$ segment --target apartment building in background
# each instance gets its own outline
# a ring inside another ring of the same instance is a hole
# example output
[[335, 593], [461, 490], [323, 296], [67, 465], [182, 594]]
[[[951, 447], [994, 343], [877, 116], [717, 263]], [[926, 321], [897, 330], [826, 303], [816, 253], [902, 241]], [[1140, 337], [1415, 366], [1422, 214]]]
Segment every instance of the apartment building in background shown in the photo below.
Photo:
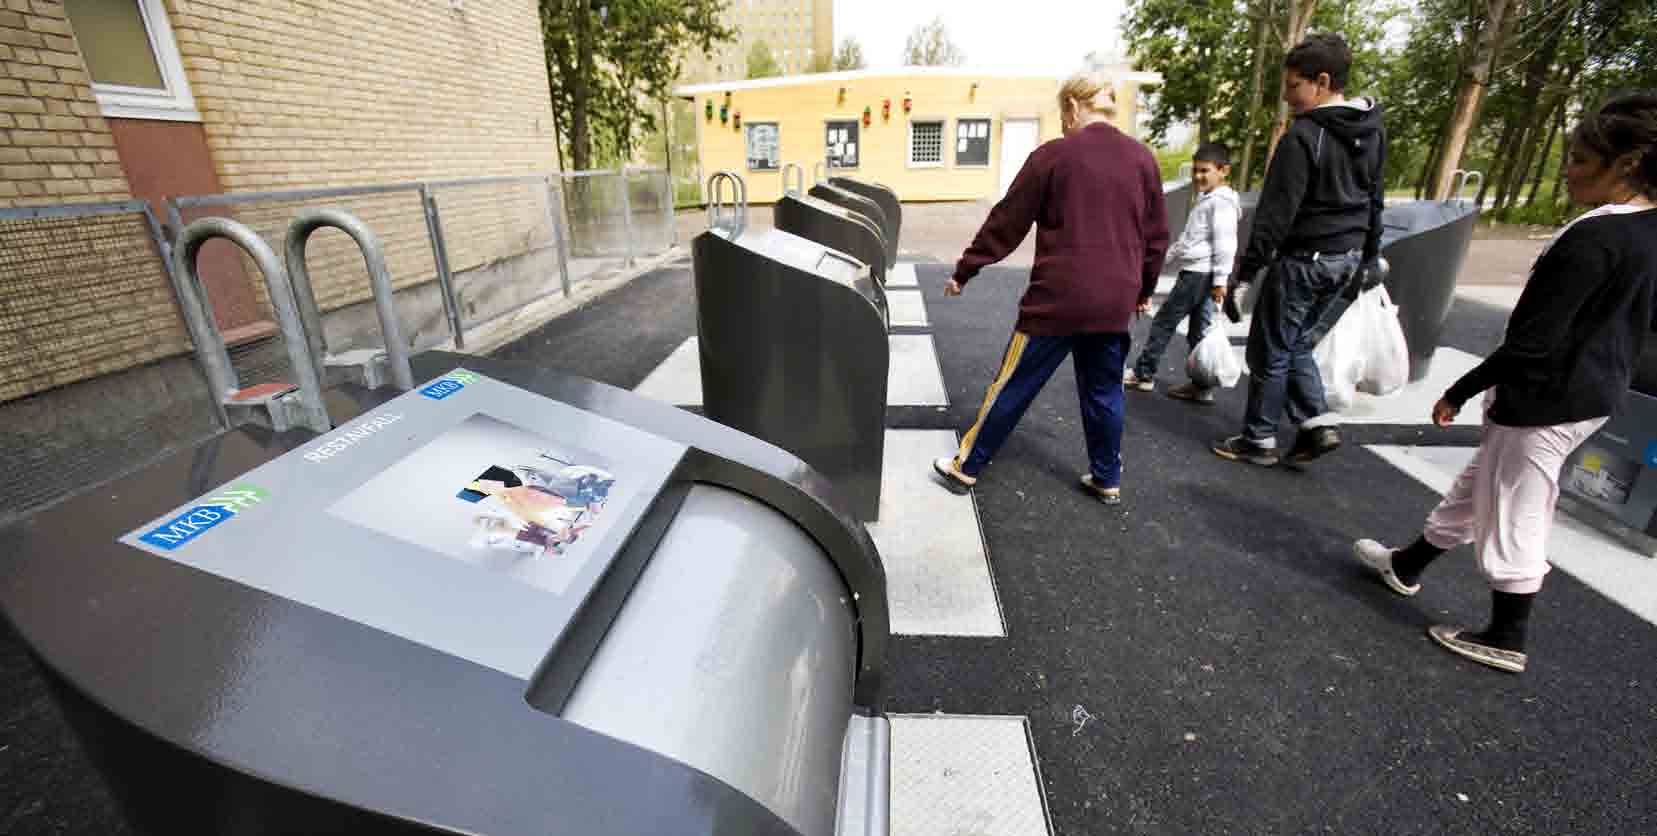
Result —
[[817, 56], [834, 54], [833, 0], [728, 0], [721, 22], [737, 30], [737, 37], [711, 54], [693, 52], [680, 79], [686, 84], [746, 79], [748, 54], [757, 41], [769, 47], [784, 75], [808, 72]]

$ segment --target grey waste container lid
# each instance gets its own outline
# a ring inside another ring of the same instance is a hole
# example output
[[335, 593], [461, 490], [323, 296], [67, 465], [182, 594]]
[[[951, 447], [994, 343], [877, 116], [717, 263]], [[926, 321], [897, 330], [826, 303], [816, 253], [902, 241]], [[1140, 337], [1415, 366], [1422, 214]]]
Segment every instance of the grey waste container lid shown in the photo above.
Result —
[[[714, 485], [753, 497], [795, 522], [829, 555], [855, 604], [858, 655], [854, 710], [877, 714], [887, 622], [883, 571], [866, 531], [838, 506], [821, 478], [781, 451], [698, 417], [592, 381], [431, 352], [415, 359], [415, 376], [432, 382], [395, 399], [363, 392], [360, 415], [326, 436], [238, 429], [0, 531], [8, 571], [0, 576], [0, 608], [50, 676], [90, 746], [139, 822], [234, 820], [240, 803], [312, 818], [316, 833], [373, 821], [386, 832], [573, 833], [794, 833], [783, 820], [744, 794], [691, 767], [570, 723], [557, 715], [669, 522], [657, 509], [695, 484]], [[509, 534], [482, 522], [489, 503], [507, 503], [539, 524]], [[153, 781], [164, 762], [201, 777], [189, 785]]]

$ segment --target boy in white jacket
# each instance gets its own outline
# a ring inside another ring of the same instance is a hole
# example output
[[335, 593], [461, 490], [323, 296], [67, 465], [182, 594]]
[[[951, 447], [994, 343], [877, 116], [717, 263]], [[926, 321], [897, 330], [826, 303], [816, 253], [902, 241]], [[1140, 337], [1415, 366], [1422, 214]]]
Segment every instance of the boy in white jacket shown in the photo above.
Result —
[[[1198, 197], [1182, 234], [1169, 251], [1166, 264], [1178, 270], [1177, 282], [1152, 321], [1149, 336], [1136, 362], [1124, 376], [1124, 385], [1131, 391], [1153, 392], [1158, 366], [1180, 320], [1189, 316], [1187, 339], [1189, 347], [1195, 347], [1208, 330], [1216, 307], [1223, 301], [1237, 248], [1237, 230], [1241, 215], [1240, 197], [1226, 183], [1230, 173], [1229, 149], [1220, 143], [1203, 143], [1193, 155], [1192, 178]], [[1169, 397], [1205, 404], [1215, 403], [1213, 391], [1190, 382], [1166, 390]]]

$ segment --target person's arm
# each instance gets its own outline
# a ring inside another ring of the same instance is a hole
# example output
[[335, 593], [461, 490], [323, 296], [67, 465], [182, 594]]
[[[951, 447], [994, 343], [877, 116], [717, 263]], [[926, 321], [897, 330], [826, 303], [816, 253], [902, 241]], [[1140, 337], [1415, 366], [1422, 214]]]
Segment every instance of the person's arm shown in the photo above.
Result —
[[1146, 214], [1142, 223], [1145, 250], [1142, 272], [1142, 285], [1138, 300], [1142, 307], [1152, 298], [1165, 263], [1170, 238], [1161, 177], [1154, 157], [1148, 150], [1141, 148], [1141, 178], [1144, 185]]
[[993, 208], [971, 243], [957, 263], [951, 279], [962, 287], [982, 269], [1003, 259], [1020, 245], [1037, 219], [1050, 174], [1049, 154], [1039, 147], [1025, 161], [1005, 195]]
[[1300, 124], [1296, 123], [1285, 133], [1272, 156], [1252, 222], [1251, 237], [1240, 266], [1239, 281], [1251, 281], [1258, 270], [1266, 266], [1289, 232], [1304, 196], [1310, 177], [1312, 163], [1310, 151], [1301, 136]]
[[1566, 232], [1539, 260], [1510, 317], [1503, 343], [1486, 359], [1456, 382], [1444, 395], [1444, 400], [1457, 410], [1474, 396], [1494, 386], [1522, 381], [1529, 370], [1535, 369], [1539, 362], [1560, 350], [1578, 310], [1602, 285], [1610, 267], [1610, 254], [1595, 236], [1580, 226]]
[[1233, 203], [1216, 200], [1210, 218], [1211, 270], [1213, 287], [1222, 288], [1227, 286], [1236, 255], [1237, 243], [1237, 230], [1240, 213]]
[[[1371, 195], [1369, 225], [1362, 251], [1362, 259], [1360, 263], [1367, 266], [1373, 263], [1379, 254], [1381, 236], [1383, 231], [1382, 218], [1385, 202], [1385, 164], [1387, 149], [1387, 136], [1384, 127], [1380, 130], [1380, 143], [1374, 181]], [[1381, 107], [1376, 103], [1375, 108]]]

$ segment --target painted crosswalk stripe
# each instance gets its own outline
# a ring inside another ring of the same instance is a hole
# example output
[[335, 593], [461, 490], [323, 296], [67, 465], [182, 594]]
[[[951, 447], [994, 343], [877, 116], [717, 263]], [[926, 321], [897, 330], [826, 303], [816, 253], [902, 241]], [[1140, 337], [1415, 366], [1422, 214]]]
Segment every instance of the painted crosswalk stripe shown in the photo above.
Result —
[[[890, 355], [887, 404], [893, 406], [948, 406], [948, 400], [931, 334], [893, 335], [888, 337]], [[635, 390], [639, 394], [679, 406], [701, 406], [703, 402], [697, 338], [693, 336], [673, 351]]]
[[933, 481], [931, 461], [954, 453], [957, 435], [951, 430], [887, 430], [885, 436], [879, 521], [868, 526], [886, 568], [891, 630], [894, 634], [1004, 637], [1005, 631], [973, 496], [953, 494]]
[[918, 285], [914, 263], [900, 262], [893, 265], [887, 274], [886, 283], [887, 288], [912, 288]]
[[921, 291], [917, 288], [909, 289], [889, 289], [886, 295], [890, 312], [891, 326], [896, 327], [922, 327], [930, 325]]
[[891, 836], [959, 836], [963, 834], [994, 834], [998, 836], [1048, 836], [1052, 829], [1026, 717], [1020, 716], [930, 715], [891, 715]]

